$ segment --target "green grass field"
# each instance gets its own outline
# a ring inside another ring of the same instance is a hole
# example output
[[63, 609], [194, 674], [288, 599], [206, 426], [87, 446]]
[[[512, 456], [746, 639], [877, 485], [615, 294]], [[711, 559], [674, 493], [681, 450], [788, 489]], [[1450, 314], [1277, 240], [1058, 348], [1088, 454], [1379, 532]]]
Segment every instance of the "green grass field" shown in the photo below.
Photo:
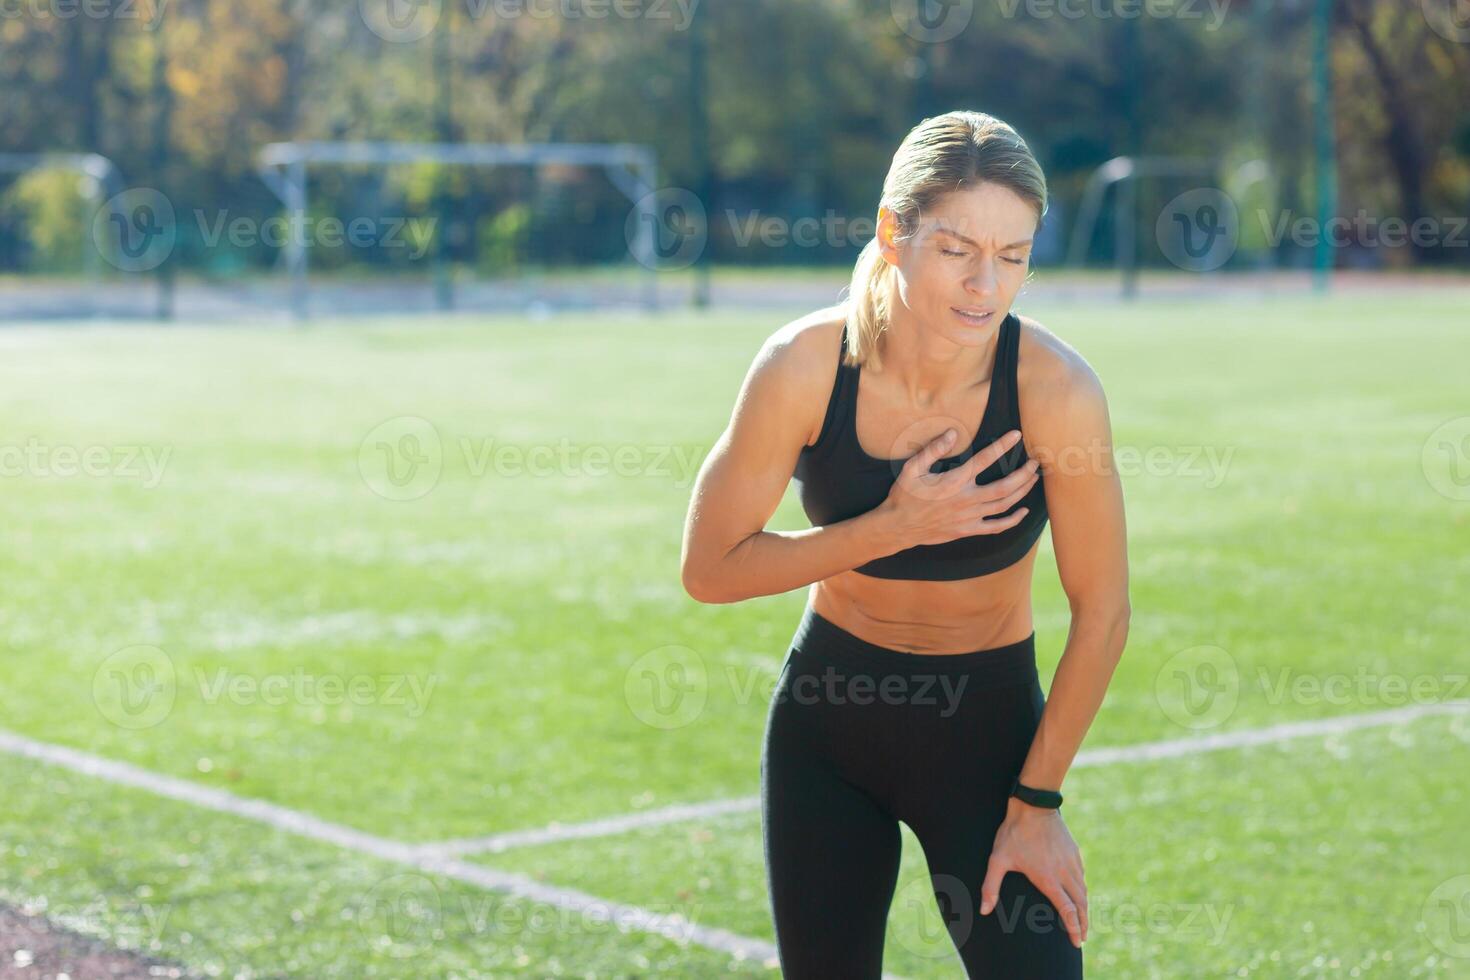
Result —
[[[648, 317], [321, 322], [306, 329], [63, 325], [0, 330], [0, 728], [404, 842], [430, 844], [755, 794], [766, 702], [806, 591], [729, 606], [700, 606], [682, 593], [677, 570], [682, 523], [696, 467], [722, 428], [750, 358], [781, 316], [677, 313]], [[1138, 308], [1017, 304], [1080, 349], [1105, 382], [1128, 502], [1133, 618], [1128, 648], [1084, 749], [1183, 739], [1470, 697], [1470, 339], [1463, 291], [1408, 297], [1142, 303]], [[1089, 977], [1470, 977], [1470, 713], [1442, 713], [1345, 732], [1148, 761], [1080, 766], [1066, 780], [1068, 824], [1085, 854], [1092, 908]], [[267, 977], [774, 976], [777, 971], [710, 948], [606, 924], [41, 762], [0, 752], [0, 900], [44, 906], [61, 921], [210, 975]], [[465, 856], [468, 862], [770, 942], [757, 812], [747, 812]], [[886, 969], [910, 978], [963, 975], [941, 929], [917, 844], [905, 828], [904, 864], [890, 922]], [[1033, 603], [1045, 687], [1063, 649], [1069, 612], [1044, 537]], [[671, 721], [641, 683], [675, 649], [697, 696]], [[790, 492], [772, 526], [806, 525]]]

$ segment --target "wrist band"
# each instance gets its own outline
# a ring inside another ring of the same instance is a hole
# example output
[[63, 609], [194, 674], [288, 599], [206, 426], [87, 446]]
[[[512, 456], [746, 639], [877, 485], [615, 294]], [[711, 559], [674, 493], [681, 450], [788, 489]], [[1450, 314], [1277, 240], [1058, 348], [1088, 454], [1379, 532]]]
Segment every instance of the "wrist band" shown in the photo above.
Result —
[[1061, 792], [1034, 788], [1022, 785], [1017, 777], [1013, 782], [1010, 795], [1018, 798], [1030, 805], [1042, 808], [1055, 809], [1061, 806], [1063, 798]]

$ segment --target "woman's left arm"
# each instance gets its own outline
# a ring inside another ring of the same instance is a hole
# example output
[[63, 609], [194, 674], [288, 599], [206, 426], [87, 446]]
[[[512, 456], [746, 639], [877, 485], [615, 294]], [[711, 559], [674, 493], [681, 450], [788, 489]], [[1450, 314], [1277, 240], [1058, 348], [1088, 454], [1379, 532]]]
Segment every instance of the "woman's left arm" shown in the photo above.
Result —
[[[1029, 454], [1040, 463], [1059, 575], [1071, 609], [1071, 625], [1033, 742], [1019, 776], [1021, 784], [1058, 791], [1100, 706], [1126, 642], [1130, 610], [1123, 496], [1114, 458], [1106, 397], [1096, 373], [1074, 350], [1049, 351], [1053, 360], [1025, 390], [1022, 433]], [[1006, 817], [996, 837], [981, 894], [981, 914], [987, 914], [997, 901], [1000, 883], [1007, 871], [1019, 870], [1052, 900], [1078, 947], [1089, 929], [1081, 856], [1057, 810], [1034, 807], [1011, 796]]]

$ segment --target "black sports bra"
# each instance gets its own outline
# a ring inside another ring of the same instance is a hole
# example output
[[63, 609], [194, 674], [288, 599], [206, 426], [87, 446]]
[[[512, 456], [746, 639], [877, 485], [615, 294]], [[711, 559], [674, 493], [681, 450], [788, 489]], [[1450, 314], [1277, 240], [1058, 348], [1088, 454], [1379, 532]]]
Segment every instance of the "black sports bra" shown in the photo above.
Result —
[[[906, 459], [882, 459], [870, 456], [860, 446], [856, 431], [856, 400], [860, 367], [843, 363], [848, 328], [844, 324], [835, 381], [818, 441], [802, 449], [793, 475], [805, 513], [814, 527], [846, 520], [874, 509], [885, 501]], [[1029, 509], [1022, 521], [999, 533], [959, 538], [938, 544], [915, 546], [858, 566], [855, 571], [880, 579], [957, 580], [991, 573], [1019, 561], [1038, 539], [1048, 519], [1042, 476], [1040, 472], [1031, 490], [1006, 515], [1023, 506]], [[1001, 324], [986, 409], [972, 444], [959, 454], [935, 461], [930, 471], [937, 474], [958, 466], [1008, 431], [1020, 428], [1017, 370], [1020, 330], [1019, 319], [1011, 312]], [[976, 484], [991, 483], [1028, 462], [1023, 439], [976, 477]]]

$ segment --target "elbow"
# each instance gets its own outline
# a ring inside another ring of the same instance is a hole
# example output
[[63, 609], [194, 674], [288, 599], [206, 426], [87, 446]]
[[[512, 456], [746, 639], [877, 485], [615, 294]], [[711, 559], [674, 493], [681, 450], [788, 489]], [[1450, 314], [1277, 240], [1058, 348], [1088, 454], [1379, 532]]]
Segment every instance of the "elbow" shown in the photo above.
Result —
[[1111, 602], [1097, 607], [1099, 617], [1106, 620], [1114, 632], [1125, 636], [1128, 630], [1131, 617], [1131, 607], [1126, 598], [1120, 601]]
[[688, 596], [697, 602], [704, 603], [712, 602], [711, 594], [707, 589], [703, 579], [696, 576], [690, 568], [686, 565], [682, 571], [681, 579], [684, 590]]
[[1127, 639], [1131, 617], [1131, 607], [1126, 597], [1120, 598], [1110, 598], [1106, 601], [1084, 602], [1074, 602], [1072, 606], [1073, 620], [1086, 620], [1091, 624], [1093, 629], [1105, 635], [1107, 647], [1120, 655]]
[[735, 599], [719, 591], [717, 584], [705, 569], [686, 561], [681, 568], [681, 581], [686, 594], [695, 601], [706, 604], [720, 604], [735, 601]]
[[696, 601], [707, 604], [726, 604], [740, 602], [760, 594], [738, 585], [741, 576], [734, 574], [740, 567], [743, 556], [741, 544], [728, 549], [706, 546], [691, 548], [686, 544], [681, 562], [681, 580], [686, 593]]
[[697, 602], [708, 604], [728, 604], [740, 602], [752, 597], [752, 594], [732, 590], [727, 582], [721, 580], [719, 576], [707, 573], [697, 574], [686, 568], [682, 576], [683, 587], [688, 595]]
[[1125, 646], [1129, 631], [1131, 615], [1131, 607], [1125, 599], [1121, 605], [1111, 609], [1111, 629], [1109, 634], [1112, 646], [1117, 650], [1115, 655], [1120, 657]]
[[1105, 591], [1072, 594], [1068, 596], [1068, 601], [1073, 618], [1086, 618], [1099, 621], [1105, 621], [1126, 631], [1131, 617], [1131, 605], [1127, 591], [1111, 589]]

